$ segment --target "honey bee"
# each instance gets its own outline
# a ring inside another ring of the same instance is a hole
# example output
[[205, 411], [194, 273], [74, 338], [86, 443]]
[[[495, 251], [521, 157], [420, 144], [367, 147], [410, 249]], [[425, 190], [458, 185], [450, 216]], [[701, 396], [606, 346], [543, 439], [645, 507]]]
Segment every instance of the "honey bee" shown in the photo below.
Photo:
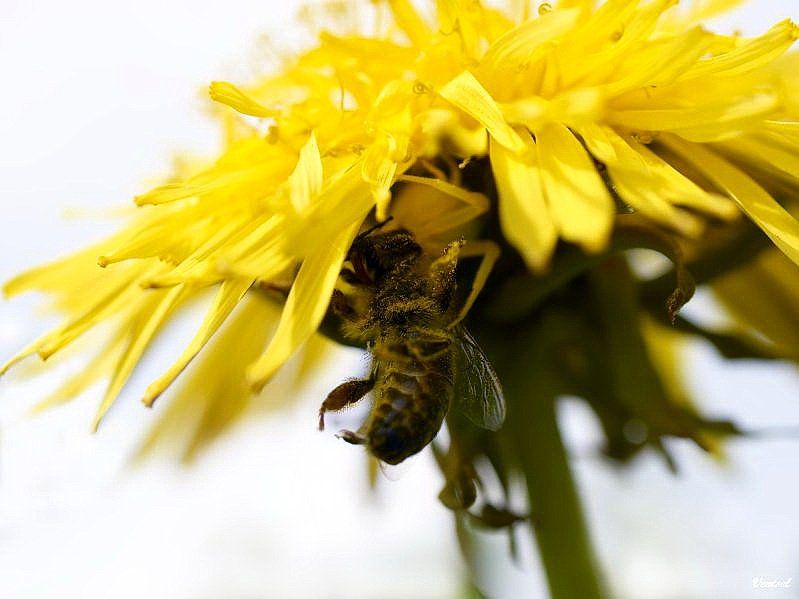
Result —
[[419, 452], [436, 437], [450, 406], [453, 402], [478, 426], [496, 431], [504, 421], [505, 407], [501, 386], [493, 369], [480, 347], [455, 316], [456, 265], [463, 241], [451, 242], [437, 259], [426, 255], [411, 233], [402, 229], [374, 233], [379, 226], [357, 236], [350, 250], [340, 276], [352, 293], [335, 290], [330, 307], [340, 318], [344, 335], [365, 344], [371, 355], [371, 368], [368, 378], [344, 382], [328, 394], [319, 411], [319, 429], [324, 430], [324, 413], [340, 410], [357, 402], [374, 390], [374, 401], [369, 415], [358, 431], [340, 431], [339, 436], [349, 443], [366, 446], [373, 456], [386, 463], [394, 465]]

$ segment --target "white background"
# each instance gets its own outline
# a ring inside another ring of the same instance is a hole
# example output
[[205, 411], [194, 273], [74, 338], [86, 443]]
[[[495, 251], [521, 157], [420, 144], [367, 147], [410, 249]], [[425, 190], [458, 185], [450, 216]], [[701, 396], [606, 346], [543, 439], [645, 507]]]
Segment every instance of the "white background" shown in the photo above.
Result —
[[[362, 454], [314, 428], [315, 410], [326, 391], [360, 364], [360, 356], [347, 354], [297, 398], [293, 408], [268, 418], [253, 418], [212, 449], [194, 468], [185, 471], [168, 458], [132, 470], [127, 464], [135, 442], [159, 414], [140, 407], [137, 391], [178, 348], [160, 346], [95, 436], [87, 432], [98, 397], [97, 389], [67, 406], [31, 420], [26, 411], [59, 377], [32, 386], [12, 376], [0, 382], [0, 597], [455, 597], [463, 577], [449, 515], [435, 499], [441, 481], [425, 454], [396, 482], [384, 481], [376, 497], [367, 495]], [[64, 219], [65, 208], [116, 207], [144, 189], [147, 178], [164, 171], [175, 149], [212, 152], [217, 142], [215, 125], [204, 115], [200, 96], [208, 80], [242, 78], [261, 55], [255, 40], [266, 30], [280, 31], [296, 8], [293, 2], [142, 0], [135, 2], [0, 0], [0, 279], [78, 246], [116, 226], [99, 218]], [[578, 472], [600, 553], [614, 588], [623, 597], [712, 597], [795, 596], [798, 581], [790, 591], [755, 591], [752, 577], [787, 578], [799, 576], [799, 440], [764, 440], [733, 443], [730, 464], [721, 468], [687, 445], [675, 444], [684, 471], [672, 478], [656, 459], [647, 457], [621, 473], [589, 454], [597, 435], [594, 419], [580, 404], [566, 404], [563, 415], [578, 464]], [[697, 347], [690, 354], [694, 388], [708, 411], [754, 426], [799, 422], [799, 378], [792, 366], [723, 365], [708, 348]], [[52, 323], [35, 315], [33, 297], [0, 304], [0, 358], [4, 359]], [[487, 590], [492, 597], [540, 596], [543, 580], [527, 547], [528, 565], [499, 564]], [[794, 0], [753, 2], [719, 25], [756, 33], [782, 17], [799, 17]]]

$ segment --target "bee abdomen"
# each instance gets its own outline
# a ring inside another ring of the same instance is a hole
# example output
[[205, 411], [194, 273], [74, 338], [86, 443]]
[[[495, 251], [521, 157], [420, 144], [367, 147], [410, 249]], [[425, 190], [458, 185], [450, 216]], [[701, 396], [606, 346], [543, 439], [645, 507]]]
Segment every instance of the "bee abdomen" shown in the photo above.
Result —
[[385, 374], [378, 393], [367, 430], [367, 442], [372, 453], [379, 459], [390, 464], [396, 464], [424, 448], [435, 436], [440, 428], [447, 411], [452, 391], [452, 382], [445, 372], [427, 372], [423, 374], [410, 374], [397, 370], [393, 370]]

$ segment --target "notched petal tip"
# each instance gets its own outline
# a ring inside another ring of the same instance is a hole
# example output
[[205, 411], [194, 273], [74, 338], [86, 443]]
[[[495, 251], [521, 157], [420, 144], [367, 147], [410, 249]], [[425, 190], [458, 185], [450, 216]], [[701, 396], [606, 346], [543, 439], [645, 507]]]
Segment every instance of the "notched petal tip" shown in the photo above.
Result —
[[790, 39], [796, 41], [799, 37], [799, 24], [792, 19], [788, 18], [781, 22], [775, 27], [783, 27], [787, 30], [787, 34]]

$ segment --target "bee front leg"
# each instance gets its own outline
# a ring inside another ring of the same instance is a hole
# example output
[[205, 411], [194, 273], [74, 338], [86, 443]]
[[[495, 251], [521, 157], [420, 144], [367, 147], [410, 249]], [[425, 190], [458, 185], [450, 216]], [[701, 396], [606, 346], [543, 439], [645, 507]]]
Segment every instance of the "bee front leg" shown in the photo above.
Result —
[[367, 379], [359, 379], [347, 381], [339, 385], [330, 392], [322, 404], [319, 411], [319, 431], [324, 430], [324, 414], [328, 411], [338, 411], [361, 400], [365, 395], [371, 391], [375, 383], [374, 379], [370, 377]]
[[344, 293], [338, 289], [334, 289], [330, 303], [330, 308], [335, 315], [343, 320], [351, 321], [356, 319], [355, 311]]
[[366, 443], [366, 437], [361, 434], [352, 431], [346, 430], [341, 430], [336, 436], [347, 442], [351, 444], [358, 445], [362, 445]]
[[495, 243], [488, 240], [469, 241], [460, 251], [460, 258], [479, 257], [480, 261], [477, 272], [473, 281], [467, 297], [454, 320], [448, 326], [448, 328], [453, 328], [463, 320], [476, 300], [480, 292], [487, 281], [493, 267], [500, 255], [500, 247]]
[[465, 243], [462, 239], [450, 243], [446, 246], [441, 256], [434, 261], [430, 266], [429, 270], [430, 278], [432, 284], [431, 295], [436, 298], [444, 311], [448, 309], [454, 295], [456, 284], [456, 269], [460, 252]]

